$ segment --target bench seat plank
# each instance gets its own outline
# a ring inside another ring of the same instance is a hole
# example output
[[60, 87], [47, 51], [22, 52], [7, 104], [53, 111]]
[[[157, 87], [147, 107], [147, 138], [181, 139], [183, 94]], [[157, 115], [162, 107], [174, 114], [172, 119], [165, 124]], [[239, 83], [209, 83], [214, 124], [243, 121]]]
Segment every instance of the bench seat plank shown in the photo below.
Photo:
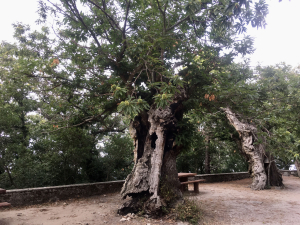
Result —
[[11, 206], [11, 204], [6, 202], [2, 202], [1, 204], [0, 202], [0, 208], [3, 207], [7, 207]]

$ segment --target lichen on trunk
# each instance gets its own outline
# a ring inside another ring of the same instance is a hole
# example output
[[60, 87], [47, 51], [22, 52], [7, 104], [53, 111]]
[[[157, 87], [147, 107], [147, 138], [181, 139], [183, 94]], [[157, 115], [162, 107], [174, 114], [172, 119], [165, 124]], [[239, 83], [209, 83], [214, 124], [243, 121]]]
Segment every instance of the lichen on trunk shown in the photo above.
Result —
[[265, 151], [265, 143], [254, 143], [258, 141], [257, 132], [257, 128], [252, 124], [245, 122], [240, 121], [235, 113], [232, 112], [230, 108], [222, 108], [226, 115], [230, 123], [235, 129], [239, 134], [241, 148], [242, 152], [246, 155], [249, 160], [248, 162], [250, 166], [249, 171], [251, 172], [253, 179], [251, 186], [252, 189], [257, 190], [261, 190], [265, 188], [268, 183], [272, 186], [283, 186], [282, 177], [278, 170], [274, 161], [270, 154]]
[[169, 106], [164, 109], [156, 108], [154, 104], [147, 113], [143, 112], [132, 121], [130, 125], [130, 134], [134, 141], [134, 156], [135, 164], [133, 169], [126, 179], [121, 192], [122, 197], [130, 196], [132, 199], [126, 202], [118, 211], [119, 214], [126, 214], [130, 212], [135, 212], [142, 211], [148, 214], [159, 214], [163, 206], [167, 206], [173, 202], [182, 198], [182, 194], [179, 189], [180, 184], [178, 178], [176, 167], [176, 157], [180, 151], [180, 147], [176, 146], [175, 142], [175, 134], [178, 130], [177, 124], [182, 115], [178, 112], [183, 109], [181, 103], [174, 102]]

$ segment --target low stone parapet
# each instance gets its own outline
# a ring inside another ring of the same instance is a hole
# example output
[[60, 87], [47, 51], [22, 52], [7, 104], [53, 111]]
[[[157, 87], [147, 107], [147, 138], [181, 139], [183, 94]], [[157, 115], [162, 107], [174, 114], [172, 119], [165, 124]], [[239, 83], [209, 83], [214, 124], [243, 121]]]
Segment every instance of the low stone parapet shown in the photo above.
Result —
[[229, 173], [211, 174], [199, 174], [195, 176], [195, 180], [204, 179], [205, 179], [207, 183], [219, 182], [230, 181], [243, 179], [251, 177], [249, 176], [251, 175], [247, 172], [238, 172], [234, 173]]
[[124, 180], [117, 181], [103, 182], [93, 183], [79, 184], [59, 186], [47, 187], [34, 188], [24, 189], [19, 189], [7, 190], [5, 194], [0, 196], [0, 202], [9, 202], [13, 206], [20, 206], [38, 204], [48, 202], [54, 202], [59, 200], [63, 200], [71, 198], [76, 198], [85, 197], [110, 193], [120, 192], [124, 182]]
[[[99, 195], [111, 193], [120, 192], [122, 187], [124, 183], [124, 179], [119, 181], [102, 182], [94, 183], [78, 184], [70, 185], [47, 187], [34, 188], [24, 189], [19, 189], [7, 190], [6, 193], [0, 196], [0, 202], [9, 202], [13, 206], [19, 206], [39, 204], [49, 202], [53, 202], [61, 200], [76, 198], [87, 197], [95, 195]], [[247, 178], [251, 176], [246, 172], [241, 172], [239, 173], [233, 173], [211, 174], [202, 174], [196, 175], [195, 180], [205, 179], [207, 183], [217, 182], [237, 180]]]
[[282, 175], [285, 176], [290, 176], [291, 175], [298, 176], [297, 170], [279, 170]]

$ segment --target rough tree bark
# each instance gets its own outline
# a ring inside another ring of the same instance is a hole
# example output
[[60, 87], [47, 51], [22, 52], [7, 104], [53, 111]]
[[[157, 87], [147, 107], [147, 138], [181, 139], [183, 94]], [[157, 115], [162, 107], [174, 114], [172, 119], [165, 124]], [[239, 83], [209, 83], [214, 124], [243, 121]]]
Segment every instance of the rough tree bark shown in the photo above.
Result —
[[298, 160], [295, 160], [295, 164], [297, 171], [299, 179], [300, 177], [300, 164]]
[[176, 167], [176, 158], [179, 153], [181, 148], [174, 143], [175, 135], [178, 131], [177, 122], [183, 117], [181, 101], [175, 98], [172, 104], [164, 109], [158, 108], [153, 105], [148, 112], [143, 112], [132, 121], [130, 127], [130, 134], [134, 141], [134, 158], [135, 164], [133, 169], [126, 179], [121, 192], [122, 197], [130, 196], [131, 200], [127, 201], [119, 210], [118, 213], [123, 215], [132, 212], [142, 211], [148, 214], [157, 214], [161, 213], [162, 207], [173, 203], [182, 198], [182, 194], [179, 189], [180, 185]]
[[210, 140], [208, 136], [207, 135], [205, 139], [206, 143], [205, 156], [205, 172], [206, 174], [210, 174], [211, 170], [210, 165], [210, 157], [209, 146]]
[[[235, 129], [239, 134], [240, 141], [242, 150], [247, 156], [251, 169], [248, 170], [251, 171], [253, 177], [253, 181], [250, 187], [255, 190], [261, 190], [265, 188], [267, 184], [268, 178], [268, 174], [270, 175], [269, 180], [271, 186], [283, 186], [282, 180], [282, 176], [278, 170], [275, 163], [269, 153], [266, 153], [264, 144], [254, 144], [254, 142], [258, 140], [257, 135], [257, 128], [253, 125], [246, 122], [242, 122], [238, 119], [236, 114], [232, 112], [230, 108], [223, 108], [222, 110], [224, 111], [230, 123]], [[268, 162], [271, 162], [271, 166], [267, 163], [265, 164], [266, 158]], [[267, 170], [270, 168], [270, 171]]]
[[250, 157], [243, 151], [242, 147], [242, 143], [240, 138], [238, 137], [236, 137], [232, 136], [233, 142], [234, 140], [237, 145], [239, 153], [240, 153], [245, 160], [247, 163], [248, 161], [248, 171], [251, 175], [252, 173], [252, 167], [249, 162], [250, 162]]

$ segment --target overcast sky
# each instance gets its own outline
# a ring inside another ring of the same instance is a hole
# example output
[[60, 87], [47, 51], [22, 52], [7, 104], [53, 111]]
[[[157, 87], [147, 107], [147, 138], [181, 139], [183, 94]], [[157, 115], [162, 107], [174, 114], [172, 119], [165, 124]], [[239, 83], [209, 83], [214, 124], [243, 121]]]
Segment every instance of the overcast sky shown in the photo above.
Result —
[[[273, 65], [280, 62], [285, 62], [293, 66], [298, 66], [300, 63], [300, 31], [298, 27], [300, 20], [300, 0], [283, 0], [280, 4], [278, 0], [265, 0], [269, 5], [269, 14], [267, 18], [267, 24], [266, 29], [249, 29], [248, 32], [251, 36], [255, 37], [255, 45], [256, 51], [251, 57], [251, 64], [255, 65], [259, 62], [263, 65]], [[5, 40], [10, 42], [14, 42], [12, 37], [13, 33], [12, 23], [19, 21], [26, 24], [30, 24], [33, 29], [35, 27], [35, 20], [39, 17], [36, 13], [37, 9], [37, 0], [0, 0], [0, 41]]]

